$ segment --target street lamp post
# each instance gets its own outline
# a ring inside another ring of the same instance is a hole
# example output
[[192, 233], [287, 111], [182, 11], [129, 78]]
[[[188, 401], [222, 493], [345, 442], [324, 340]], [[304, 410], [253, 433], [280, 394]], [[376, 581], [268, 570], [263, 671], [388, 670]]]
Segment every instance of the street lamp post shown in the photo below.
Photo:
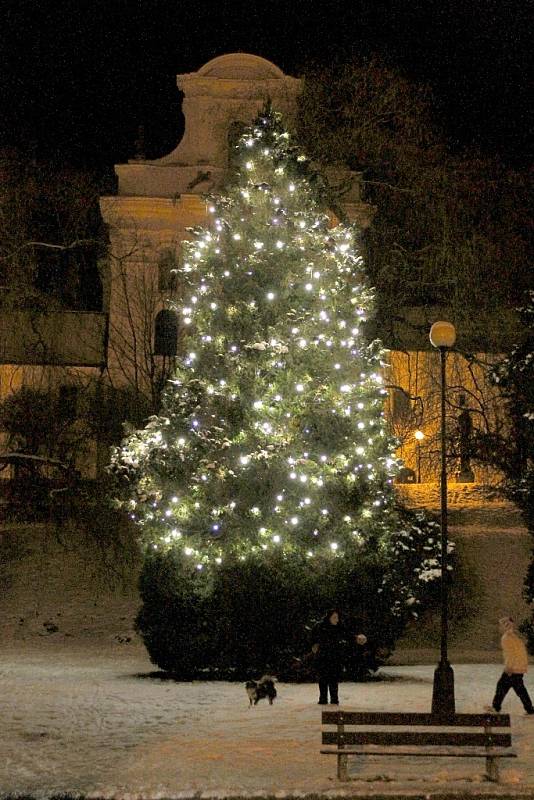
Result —
[[414, 434], [416, 441], [417, 482], [418, 484], [421, 483], [421, 442], [424, 440], [425, 436], [424, 432], [420, 430], [416, 430]]
[[441, 477], [440, 481], [441, 499], [441, 640], [440, 661], [434, 673], [432, 704], [432, 714], [451, 715], [455, 713], [454, 683], [454, 675], [453, 670], [448, 660], [447, 645], [448, 631], [448, 574], [447, 565], [448, 543], [447, 518], [447, 485], [445, 407], [446, 387], [446, 359], [448, 350], [453, 347], [456, 339], [455, 327], [451, 323], [444, 321], [438, 321], [432, 325], [430, 332], [430, 340], [433, 346], [439, 350], [440, 355], [441, 377], [440, 385], [441, 393]]

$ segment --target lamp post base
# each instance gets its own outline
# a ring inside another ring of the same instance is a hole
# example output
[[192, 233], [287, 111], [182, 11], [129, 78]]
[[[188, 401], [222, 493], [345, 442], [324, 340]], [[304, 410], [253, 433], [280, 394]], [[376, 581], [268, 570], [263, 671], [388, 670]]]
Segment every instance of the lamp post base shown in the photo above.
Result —
[[454, 672], [449, 662], [445, 660], [441, 660], [435, 670], [434, 675], [432, 702], [432, 714], [453, 715], [455, 711], [454, 682]]

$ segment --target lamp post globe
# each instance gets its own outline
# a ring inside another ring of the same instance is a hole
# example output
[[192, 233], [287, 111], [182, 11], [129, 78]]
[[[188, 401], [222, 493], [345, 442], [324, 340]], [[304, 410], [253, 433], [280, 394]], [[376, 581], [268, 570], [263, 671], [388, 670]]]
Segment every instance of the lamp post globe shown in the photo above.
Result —
[[456, 331], [454, 325], [447, 321], [437, 321], [431, 326], [429, 338], [433, 346], [437, 348], [451, 348], [454, 346], [456, 339]]
[[448, 660], [447, 644], [448, 636], [448, 578], [447, 557], [448, 551], [446, 443], [445, 409], [446, 387], [446, 359], [448, 350], [454, 346], [456, 339], [456, 332], [453, 324], [446, 321], [437, 321], [432, 326], [430, 332], [430, 340], [433, 346], [439, 350], [441, 374], [440, 389], [441, 423], [441, 473], [440, 484], [441, 506], [441, 635], [440, 661], [434, 673], [432, 704], [432, 713], [448, 716], [455, 714], [454, 679], [453, 670]]

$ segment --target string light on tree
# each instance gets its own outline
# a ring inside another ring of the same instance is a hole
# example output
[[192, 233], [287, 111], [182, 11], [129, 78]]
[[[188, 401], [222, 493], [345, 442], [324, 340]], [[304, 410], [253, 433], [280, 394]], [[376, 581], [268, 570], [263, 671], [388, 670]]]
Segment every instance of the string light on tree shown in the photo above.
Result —
[[333, 228], [322, 204], [321, 181], [287, 135], [277, 114], [267, 109], [241, 138], [236, 149], [238, 173], [227, 196], [210, 199], [208, 229], [193, 229], [194, 240], [183, 243], [182, 301], [173, 304], [184, 325], [184, 356], [164, 393], [161, 413], [135, 432], [113, 454], [111, 469], [127, 478], [124, 503], [134, 502], [136, 524], [147, 547], [180, 552], [202, 574], [227, 562], [276, 551], [316, 559], [358, 558], [366, 546], [392, 551], [399, 520], [391, 482], [400, 465], [383, 417], [384, 388], [381, 372], [386, 354], [378, 341], [366, 342], [361, 325], [373, 315], [373, 293], [368, 286], [355, 228], [340, 224]]

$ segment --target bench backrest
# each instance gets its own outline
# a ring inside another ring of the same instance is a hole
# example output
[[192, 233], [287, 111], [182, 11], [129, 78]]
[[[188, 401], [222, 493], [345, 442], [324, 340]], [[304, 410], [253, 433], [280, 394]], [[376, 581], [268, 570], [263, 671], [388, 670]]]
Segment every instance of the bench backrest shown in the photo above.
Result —
[[[505, 714], [467, 714], [439, 715], [423, 713], [403, 713], [335, 711], [323, 711], [322, 716], [323, 725], [336, 726], [335, 730], [322, 730], [322, 741], [323, 745], [335, 745], [339, 747], [365, 744], [386, 745], [435, 746], [511, 747], [510, 716]], [[477, 731], [459, 730], [460, 728], [481, 729]], [[411, 730], [399, 730], [400, 726]], [[391, 730], [392, 726], [398, 730]]]

